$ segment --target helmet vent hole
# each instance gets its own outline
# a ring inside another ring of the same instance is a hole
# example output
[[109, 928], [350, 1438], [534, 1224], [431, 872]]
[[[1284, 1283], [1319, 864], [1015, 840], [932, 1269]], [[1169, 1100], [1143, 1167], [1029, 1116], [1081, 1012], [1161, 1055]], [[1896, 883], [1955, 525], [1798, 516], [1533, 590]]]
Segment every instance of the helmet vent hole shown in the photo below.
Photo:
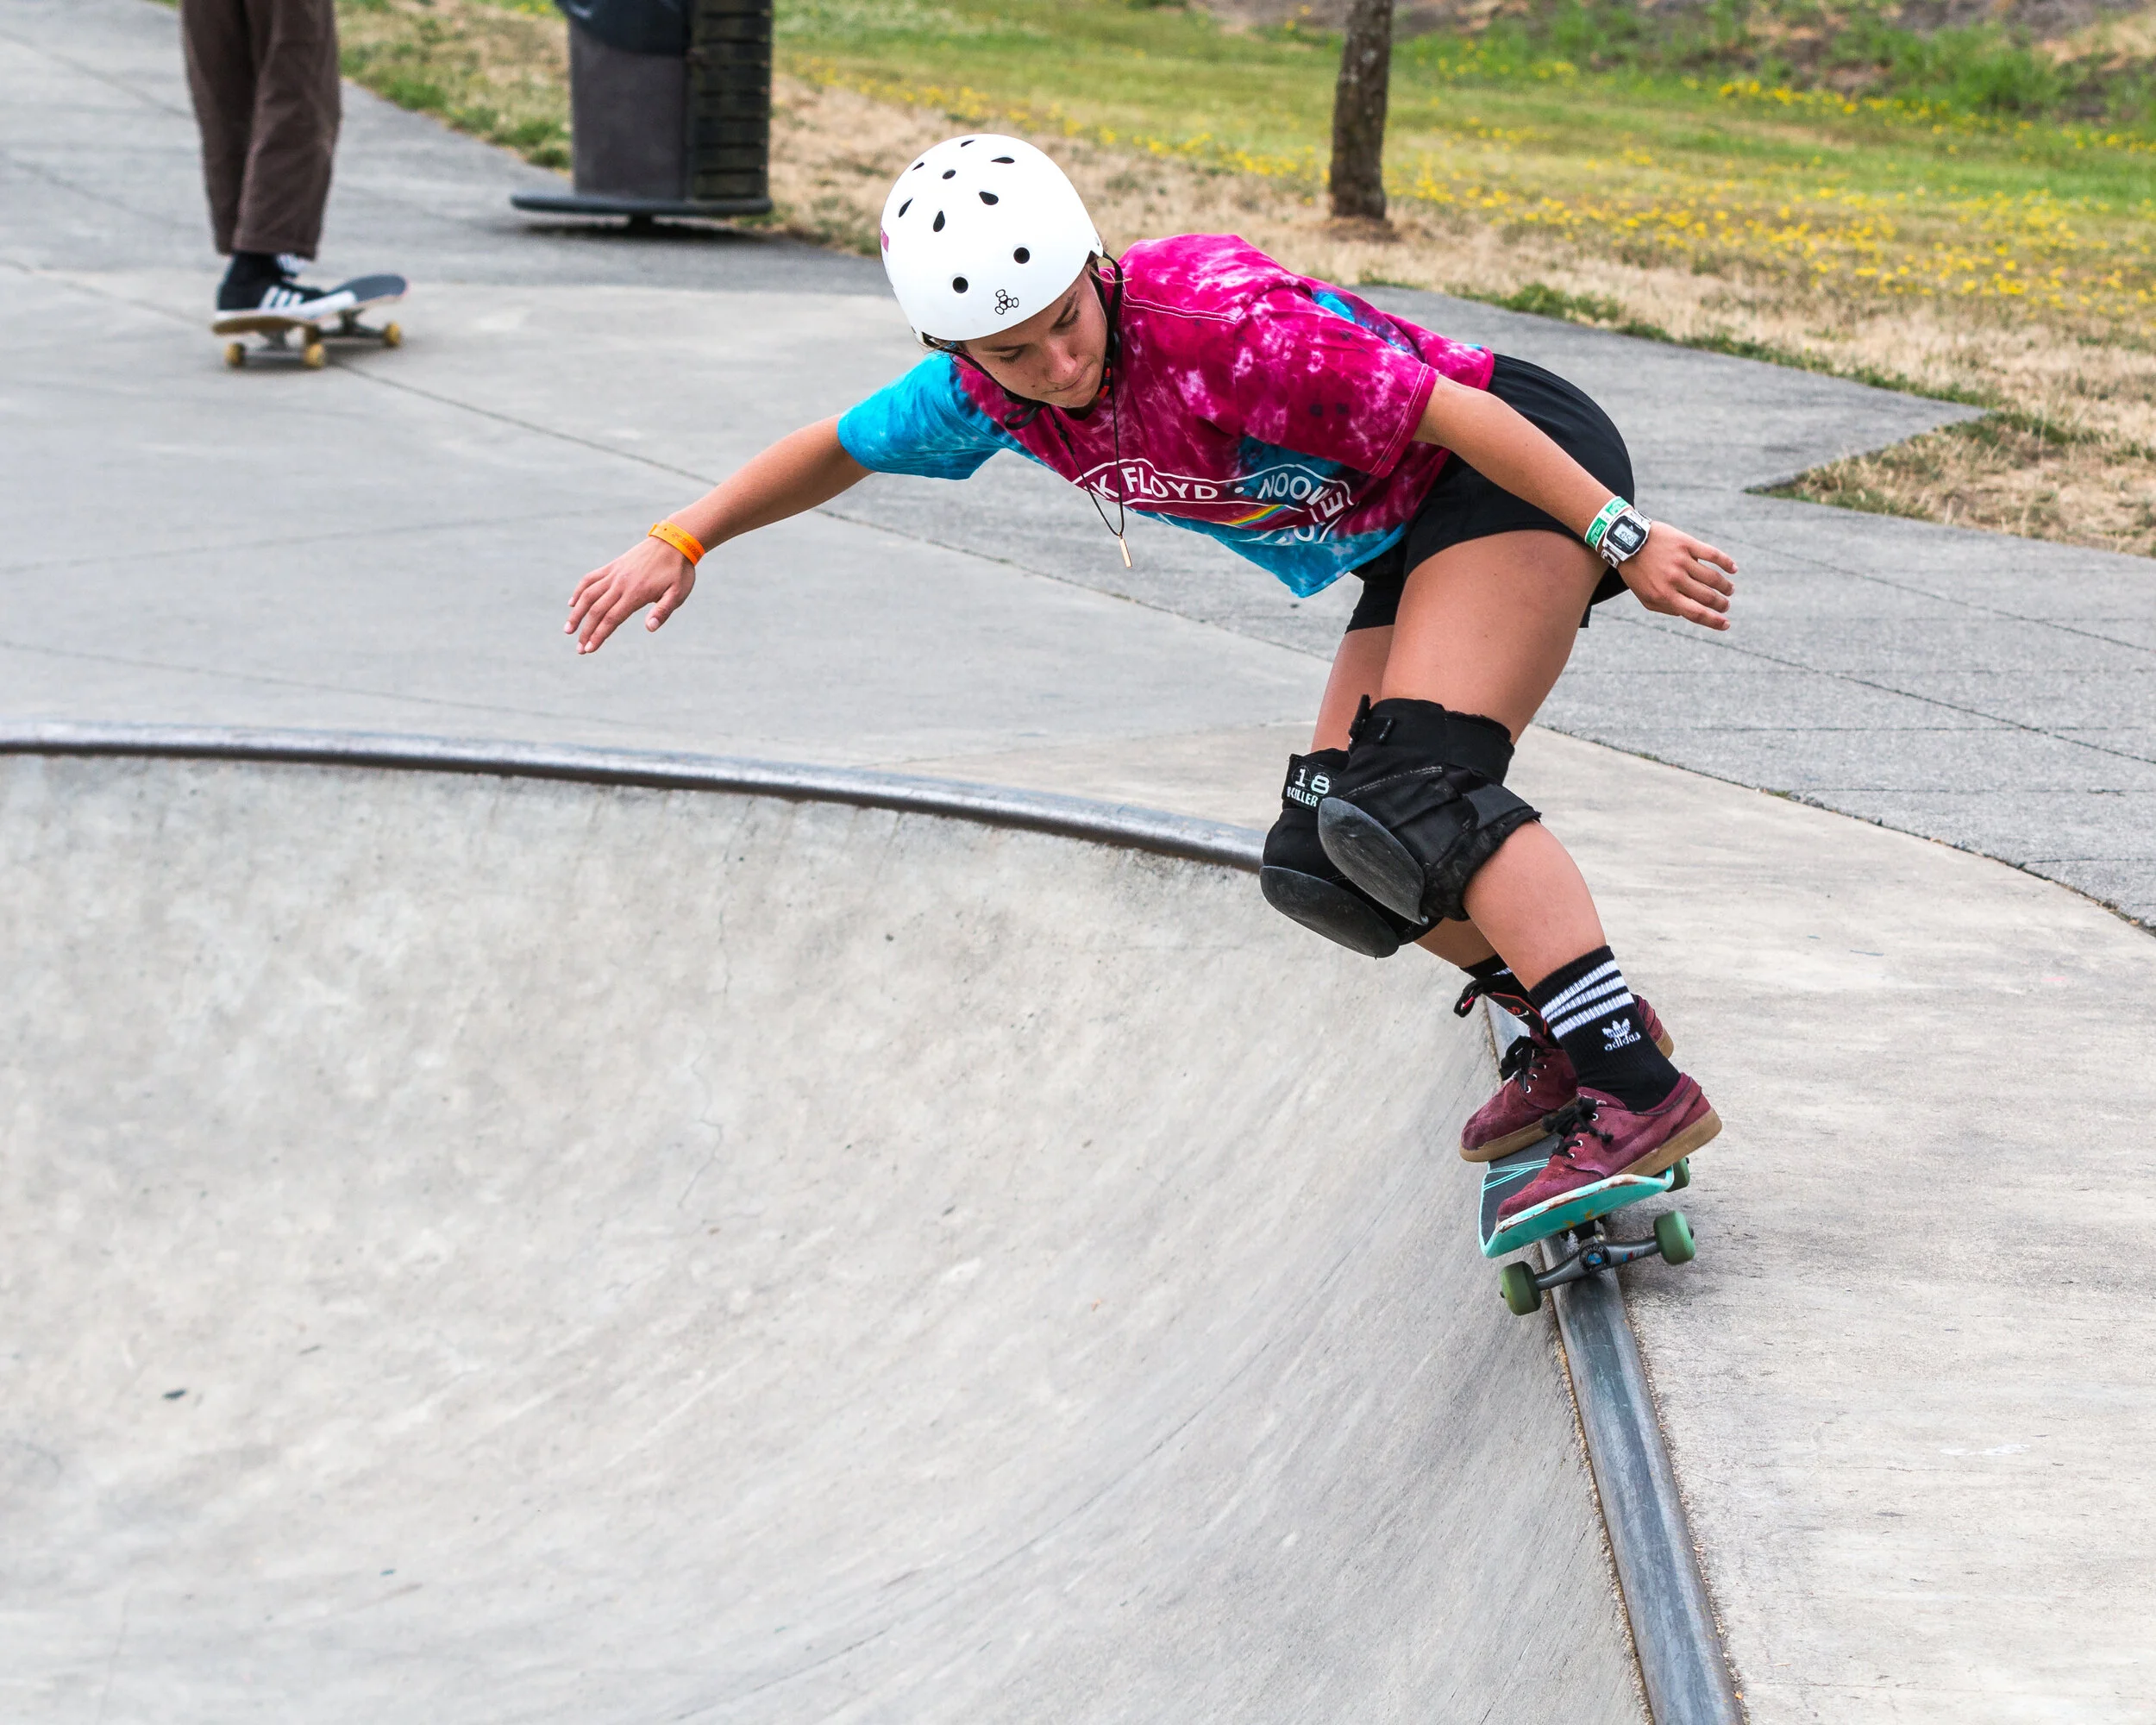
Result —
[[963, 294], [968, 292], [968, 283], [966, 278], [960, 276], [952, 279], [952, 288], [955, 292]]
[[996, 164], [1011, 165], [1015, 165], [1015, 159], [1005, 155], [993, 158], [992, 161]]
[[909, 198], [900, 206], [897, 215], [902, 218], [910, 208], [912, 200]]
[[1000, 201], [996, 194], [985, 191], [981, 191], [977, 194], [983, 204], [993, 206]]
[[918, 171], [926, 165], [924, 158], [924, 160], [916, 162], [911, 171]]
[[956, 169], [946, 169], [940, 178], [946, 180], [956, 177]]
[[1012, 256], [1015, 262], [1021, 265], [1030, 262], [1030, 248], [1020, 247], [1014, 250]]
[[944, 213], [939, 210], [932, 224], [932, 231], [940, 233], [945, 226], [945, 217]]

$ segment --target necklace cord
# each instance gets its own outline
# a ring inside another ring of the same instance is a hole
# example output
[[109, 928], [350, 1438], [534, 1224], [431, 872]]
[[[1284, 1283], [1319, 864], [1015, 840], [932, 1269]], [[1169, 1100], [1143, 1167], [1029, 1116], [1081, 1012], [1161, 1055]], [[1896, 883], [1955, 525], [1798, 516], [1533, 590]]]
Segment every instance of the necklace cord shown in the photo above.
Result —
[[[1125, 285], [1119, 261], [1104, 259], [1112, 272], [1112, 295], [1102, 289], [1097, 267], [1092, 276], [1106, 316], [1106, 329], [1101, 390], [1108, 398], [1118, 507], [1117, 524], [1110, 526], [1100, 492], [1089, 485], [1081, 486], [1093, 503], [1104, 528], [1115, 538], [1126, 568], [1132, 566], [1127, 539], [1127, 480], [1121, 464], [1119, 396], [1114, 386], [1114, 373], [1120, 359], [1120, 306]], [[957, 345], [931, 341], [929, 344], [951, 353], [955, 358], [991, 377], [1012, 407], [1000, 421], [1005, 430], [1027, 430], [1045, 408], [1049, 410], [1049, 423], [1075, 468], [1081, 460], [1056, 410], [1048, 404], [1019, 396], [1003, 385]]]

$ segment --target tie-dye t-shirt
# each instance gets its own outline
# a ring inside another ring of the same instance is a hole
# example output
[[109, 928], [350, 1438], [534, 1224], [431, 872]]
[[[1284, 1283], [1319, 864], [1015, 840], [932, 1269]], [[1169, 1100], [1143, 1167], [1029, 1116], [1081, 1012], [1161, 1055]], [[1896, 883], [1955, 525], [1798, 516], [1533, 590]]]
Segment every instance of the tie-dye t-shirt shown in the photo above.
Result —
[[1295, 274], [1234, 236], [1193, 235], [1138, 243], [1121, 259], [1120, 354], [1112, 392], [1079, 417], [1050, 408], [1014, 429], [1012, 404], [979, 367], [939, 351], [841, 417], [837, 434], [849, 454], [870, 470], [948, 479], [968, 478], [995, 451], [1016, 450], [1101, 497], [1213, 537], [1267, 569], [1298, 594], [1312, 594], [1395, 543], [1449, 457], [1442, 448], [1413, 441], [1438, 376], [1487, 388], [1495, 360], [1488, 350], [1450, 340], [1388, 315], [1343, 290]]

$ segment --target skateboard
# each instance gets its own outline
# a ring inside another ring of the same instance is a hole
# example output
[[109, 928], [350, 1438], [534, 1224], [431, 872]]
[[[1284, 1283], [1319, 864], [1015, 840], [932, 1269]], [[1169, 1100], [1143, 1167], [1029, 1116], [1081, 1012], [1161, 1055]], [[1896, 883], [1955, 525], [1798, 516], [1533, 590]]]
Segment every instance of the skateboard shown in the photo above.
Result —
[[1564, 1236], [1564, 1249], [1551, 1270], [1539, 1273], [1526, 1261], [1507, 1264], [1501, 1274], [1501, 1291], [1509, 1310], [1520, 1316], [1539, 1309], [1545, 1289], [1657, 1254], [1673, 1265], [1690, 1261], [1695, 1254], [1689, 1222], [1680, 1210], [1658, 1215], [1650, 1240], [1618, 1241], [1603, 1233], [1600, 1219], [1627, 1205], [1684, 1188], [1689, 1183], [1689, 1157], [1656, 1176], [1626, 1176], [1588, 1196], [1508, 1228], [1499, 1226], [1498, 1209], [1510, 1195], [1533, 1179], [1546, 1164], [1558, 1139], [1551, 1134], [1485, 1164], [1480, 1199], [1478, 1236], [1483, 1255], [1493, 1259], [1544, 1239]]
[[256, 310], [220, 313], [212, 320], [212, 333], [222, 336], [260, 336], [262, 344], [252, 348], [242, 340], [232, 339], [224, 348], [225, 361], [235, 369], [245, 366], [251, 354], [295, 356], [308, 368], [320, 368], [326, 361], [326, 341], [370, 340], [391, 348], [400, 345], [403, 331], [394, 320], [373, 328], [359, 322], [360, 312], [402, 298], [408, 287], [407, 279], [397, 274], [382, 273], [354, 278], [328, 291], [331, 307], [304, 316], [283, 310]]

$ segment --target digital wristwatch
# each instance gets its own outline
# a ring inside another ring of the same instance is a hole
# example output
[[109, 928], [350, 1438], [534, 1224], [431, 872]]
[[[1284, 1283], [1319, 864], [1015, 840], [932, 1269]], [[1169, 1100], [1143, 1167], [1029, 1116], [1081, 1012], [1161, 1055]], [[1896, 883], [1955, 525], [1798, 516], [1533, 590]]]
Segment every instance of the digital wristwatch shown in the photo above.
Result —
[[1584, 536], [1586, 544], [1599, 554], [1610, 567], [1615, 569], [1645, 546], [1652, 523], [1622, 498], [1613, 497], [1597, 515]]

